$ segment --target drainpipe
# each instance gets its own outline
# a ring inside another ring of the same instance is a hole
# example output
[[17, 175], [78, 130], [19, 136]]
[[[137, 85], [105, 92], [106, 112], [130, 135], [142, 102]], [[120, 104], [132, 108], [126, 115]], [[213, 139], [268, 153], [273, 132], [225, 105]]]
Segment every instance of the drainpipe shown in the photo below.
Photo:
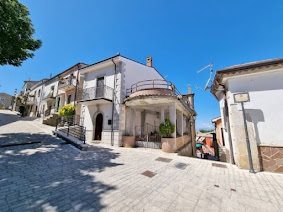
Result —
[[113, 58], [112, 57], [112, 61], [115, 67], [114, 78], [114, 86], [112, 100], [112, 116], [111, 120], [112, 118], [111, 125], [111, 144], [113, 147], [114, 143], [114, 111], [115, 101], [114, 103], [115, 98], [116, 84], [116, 71], [117, 67], [116, 63], [115, 63]]
[[76, 105], [77, 93], [77, 89], [79, 82], [79, 71], [80, 65], [78, 65], [78, 69], [76, 83], [75, 90], [74, 103], [74, 108]]

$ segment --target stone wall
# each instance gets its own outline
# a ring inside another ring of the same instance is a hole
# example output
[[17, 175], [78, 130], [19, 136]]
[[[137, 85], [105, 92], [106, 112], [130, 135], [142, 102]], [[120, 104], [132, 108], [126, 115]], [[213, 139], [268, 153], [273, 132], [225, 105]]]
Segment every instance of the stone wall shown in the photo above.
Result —
[[263, 171], [278, 172], [283, 172], [283, 147], [271, 146], [259, 146], [260, 158], [260, 160]]
[[[235, 162], [238, 167], [242, 169], [249, 169], [249, 165], [247, 149], [246, 139], [244, 127], [243, 121], [244, 123], [242, 111], [239, 111], [236, 104], [231, 104], [230, 107], [230, 113], [231, 129], [232, 141], [233, 145]], [[253, 123], [251, 122], [247, 122], [248, 132], [250, 144], [253, 163], [254, 170], [259, 172], [261, 168], [259, 160], [258, 145], [255, 138], [253, 127]]]

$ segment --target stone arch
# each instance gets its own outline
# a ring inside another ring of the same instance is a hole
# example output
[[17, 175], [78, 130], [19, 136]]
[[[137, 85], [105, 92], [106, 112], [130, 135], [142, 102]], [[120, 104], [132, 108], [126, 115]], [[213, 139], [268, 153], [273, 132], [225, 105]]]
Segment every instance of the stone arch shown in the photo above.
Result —
[[103, 119], [102, 124], [102, 132], [104, 128], [104, 126], [105, 116], [103, 112], [103, 111], [100, 110], [98, 105], [97, 109], [98, 110], [94, 113], [92, 117], [93, 127], [92, 140], [95, 140], [95, 136], [96, 122], [97, 117], [100, 113], [102, 116], [102, 121]]

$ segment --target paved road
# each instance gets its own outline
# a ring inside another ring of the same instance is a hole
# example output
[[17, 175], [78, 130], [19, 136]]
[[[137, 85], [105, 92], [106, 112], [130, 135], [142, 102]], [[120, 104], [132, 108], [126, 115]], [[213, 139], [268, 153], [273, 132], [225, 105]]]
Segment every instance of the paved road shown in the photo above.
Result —
[[[226, 168], [214, 166], [212, 161], [181, 157], [174, 154], [167, 154], [160, 151], [146, 151], [138, 149], [114, 148], [100, 145], [94, 151], [82, 152], [69, 145], [64, 145], [62, 140], [52, 137], [49, 133], [51, 128], [41, 125], [38, 121], [20, 118], [8, 111], [0, 111], [0, 146], [2, 141], [10, 144], [15, 143], [37, 141], [41, 143], [0, 148], [0, 211], [119, 211], [264, 211], [283, 211], [283, 174], [263, 173], [251, 174], [247, 171], [241, 170], [234, 166], [226, 164]], [[152, 178], [141, 174], [147, 170], [156, 173]], [[173, 159], [166, 162], [155, 160], [159, 157]]]

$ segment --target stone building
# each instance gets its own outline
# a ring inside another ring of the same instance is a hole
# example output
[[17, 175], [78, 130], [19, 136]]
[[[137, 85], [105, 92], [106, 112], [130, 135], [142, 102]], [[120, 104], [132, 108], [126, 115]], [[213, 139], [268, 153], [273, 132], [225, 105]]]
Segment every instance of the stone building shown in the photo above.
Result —
[[228, 67], [217, 71], [211, 89], [211, 93], [216, 97], [219, 102], [220, 106], [221, 117], [223, 125], [223, 137], [227, 154], [229, 154], [231, 163], [234, 163], [241, 168], [248, 169], [249, 167], [244, 126], [243, 113], [241, 105], [235, 102], [234, 94], [245, 93], [249, 94], [249, 101], [244, 103], [247, 118], [248, 134], [251, 146], [252, 158], [254, 167], [257, 171], [262, 170], [276, 172], [283, 172], [283, 135], [282, 126], [283, 115], [282, 111], [283, 105], [283, 58], [260, 61]]
[[0, 108], [3, 109], [7, 109], [12, 108], [13, 100], [14, 102], [14, 97], [6, 93], [0, 93]]
[[[80, 117], [84, 119], [82, 125], [86, 127], [86, 138], [87, 142], [101, 142], [119, 146], [125, 145], [125, 139], [130, 137], [137, 146], [156, 148], [161, 148], [165, 151], [170, 152], [175, 152], [185, 146], [190, 145], [191, 153], [195, 151], [194, 119], [196, 115], [193, 106], [193, 94], [182, 95], [172, 83], [165, 80], [163, 76], [152, 66], [152, 58], [148, 56], [146, 65], [120, 55], [117, 55], [85, 67], [79, 70], [81, 79], [83, 79], [83, 87], [80, 91], [77, 99], [81, 109]], [[167, 117], [176, 127], [171, 140], [166, 139], [162, 145], [161, 138], [158, 133], [160, 123], [164, 122]]]

